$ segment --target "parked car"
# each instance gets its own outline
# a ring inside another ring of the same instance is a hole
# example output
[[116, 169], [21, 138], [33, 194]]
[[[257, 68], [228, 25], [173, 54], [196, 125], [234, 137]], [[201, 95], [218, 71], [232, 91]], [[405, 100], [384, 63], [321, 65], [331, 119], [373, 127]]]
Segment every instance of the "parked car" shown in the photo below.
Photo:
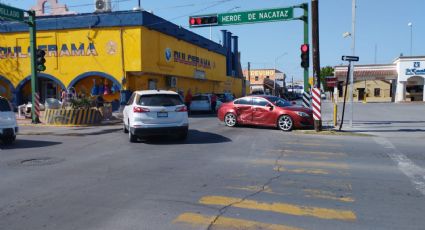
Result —
[[235, 99], [233, 95], [234, 94], [228, 93], [217, 93], [216, 96], [217, 96], [217, 100], [216, 111], [218, 111], [219, 107], [224, 103], [226, 103], [234, 100]]
[[204, 112], [210, 112], [212, 111], [211, 104], [211, 94], [197, 94], [192, 97], [190, 108], [191, 111]]
[[144, 91], [137, 91], [133, 93], [123, 111], [123, 121], [124, 125], [123, 129], [124, 133], [128, 133], [130, 142], [136, 142], [139, 137], [142, 137], [158, 135], [175, 135], [179, 140], [184, 140], [187, 138], [189, 125], [187, 109], [177, 92], [160, 90], [146, 90]]
[[2, 97], [0, 97], [0, 137], [1, 141], [5, 144], [9, 144], [13, 143], [16, 139], [16, 135], [18, 132], [18, 127], [15, 114], [12, 107], [10, 103], [6, 98]]
[[274, 96], [263, 95], [259, 96], [254, 95], [252, 96], [248, 96], [237, 99], [231, 102], [225, 103], [221, 106], [218, 112], [218, 119], [224, 122], [226, 126], [232, 127], [239, 124], [244, 125], [252, 125], [276, 127], [284, 131], [289, 131], [295, 128], [313, 127], [313, 123], [312, 110], [304, 107], [294, 105], [290, 102], [278, 97]]

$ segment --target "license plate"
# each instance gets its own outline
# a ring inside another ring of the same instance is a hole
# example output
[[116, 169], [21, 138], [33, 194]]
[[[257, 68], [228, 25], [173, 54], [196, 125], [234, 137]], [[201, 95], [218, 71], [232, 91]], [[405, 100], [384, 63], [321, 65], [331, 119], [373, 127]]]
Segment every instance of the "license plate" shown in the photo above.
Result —
[[168, 112], [159, 112], [157, 113], [157, 117], [161, 118], [160, 117], [162, 118], [167, 117], [168, 117]]

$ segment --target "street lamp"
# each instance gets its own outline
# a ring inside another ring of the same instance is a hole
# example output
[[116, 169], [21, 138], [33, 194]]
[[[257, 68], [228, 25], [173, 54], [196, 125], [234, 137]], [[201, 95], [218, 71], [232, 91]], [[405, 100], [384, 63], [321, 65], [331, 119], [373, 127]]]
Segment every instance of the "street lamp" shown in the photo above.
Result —
[[412, 56], [413, 46], [413, 35], [412, 37], [413, 33], [413, 26], [412, 22], [409, 22], [408, 25], [410, 28], [410, 56]]
[[274, 94], [276, 97], [276, 81], [277, 81], [276, 77], [277, 63], [278, 59], [288, 54], [287, 53], [286, 51], [285, 53], [284, 53], [279, 56], [275, 58], [274, 67], [274, 86], [273, 91], [274, 89]]

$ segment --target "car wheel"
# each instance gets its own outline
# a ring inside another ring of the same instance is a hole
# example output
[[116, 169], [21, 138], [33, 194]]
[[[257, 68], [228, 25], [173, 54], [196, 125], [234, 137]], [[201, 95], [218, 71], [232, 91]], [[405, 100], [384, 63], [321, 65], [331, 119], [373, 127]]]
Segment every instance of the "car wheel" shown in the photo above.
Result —
[[16, 135], [11, 136], [5, 137], [2, 139], [2, 140], [4, 144], [8, 145], [13, 143], [16, 139]]
[[[129, 141], [129, 142], [133, 143], [137, 141], [137, 136], [133, 134], [132, 133], [130, 129], [128, 129]], [[130, 123], [128, 121], [128, 127], [130, 127]]]
[[233, 127], [236, 126], [237, 122], [236, 115], [235, 115], [232, 113], [227, 113], [224, 118], [225, 125], [229, 127]]
[[123, 124], [123, 131], [124, 133], [128, 133], [129, 132], [125, 124], [125, 121]]
[[292, 118], [288, 115], [283, 115], [279, 117], [277, 124], [279, 129], [283, 130], [284, 131], [291, 131], [293, 128], [293, 122]]

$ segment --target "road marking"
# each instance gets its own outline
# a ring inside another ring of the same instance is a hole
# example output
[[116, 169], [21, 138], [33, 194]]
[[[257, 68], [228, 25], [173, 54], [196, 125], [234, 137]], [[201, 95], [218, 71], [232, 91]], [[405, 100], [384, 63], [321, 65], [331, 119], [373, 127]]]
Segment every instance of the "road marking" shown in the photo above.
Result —
[[[301, 230], [303, 229], [289, 226], [265, 223], [248, 220], [240, 219], [225, 217], [221, 217], [217, 219], [213, 226], [214, 226], [220, 229], [234, 229], [255, 230], [259, 229], [270, 230]], [[194, 227], [206, 227], [215, 220], [215, 216], [207, 216], [194, 213], [184, 213], [179, 216], [172, 222], [177, 223], [183, 223], [192, 225]]]
[[322, 169], [307, 169], [303, 168], [295, 169], [287, 169], [281, 166], [277, 166], [273, 168], [274, 171], [281, 172], [297, 173], [300, 174], [311, 174], [326, 175], [330, 174], [330, 172]]
[[282, 160], [278, 160], [276, 163], [276, 160], [268, 159], [259, 159], [251, 161], [254, 163], [273, 165], [293, 166], [310, 167], [328, 168], [345, 169], [349, 169], [348, 165], [344, 163], [335, 163], [320, 161], [298, 161]]
[[306, 197], [310, 197], [317, 198], [333, 200], [344, 202], [353, 202], [355, 201], [354, 198], [347, 196], [337, 196], [337, 195], [333, 193], [328, 191], [324, 191], [313, 189], [304, 189], [303, 191], [308, 194]]
[[417, 190], [419, 190], [425, 196], [425, 169], [418, 166], [413, 162], [404, 154], [397, 149], [390, 141], [385, 138], [375, 137], [375, 142], [379, 144], [385, 148], [388, 149], [387, 154], [397, 165], [400, 171], [402, 171], [411, 181]]
[[224, 187], [227, 189], [240, 190], [247, 191], [256, 192], [260, 190], [261, 190], [266, 193], [273, 194], [283, 195], [284, 194], [273, 192], [272, 190], [269, 186], [265, 186], [263, 190], [263, 187], [261, 186], [251, 186], [241, 187], [228, 186]]
[[285, 142], [285, 144], [295, 145], [312, 146], [321, 146], [338, 147], [342, 147], [342, 145], [340, 144], [330, 144], [325, 142], [325, 144], [323, 143], [306, 142], [305, 143], [297, 142]]
[[286, 150], [271, 150], [274, 151], [284, 153], [301, 154], [316, 155], [332, 157], [346, 157], [347, 155], [346, 153], [338, 152], [332, 152], [314, 151], [296, 150], [284, 149]]
[[207, 205], [217, 205], [226, 206], [230, 205], [233, 207], [273, 212], [284, 214], [299, 216], [308, 216], [323, 219], [333, 219], [347, 221], [355, 221], [357, 218], [355, 213], [349, 210], [341, 210], [324, 208], [309, 206], [302, 206], [285, 203], [270, 203], [260, 202], [253, 200], [243, 200], [239, 198], [219, 196], [207, 196], [200, 199], [199, 203]]

